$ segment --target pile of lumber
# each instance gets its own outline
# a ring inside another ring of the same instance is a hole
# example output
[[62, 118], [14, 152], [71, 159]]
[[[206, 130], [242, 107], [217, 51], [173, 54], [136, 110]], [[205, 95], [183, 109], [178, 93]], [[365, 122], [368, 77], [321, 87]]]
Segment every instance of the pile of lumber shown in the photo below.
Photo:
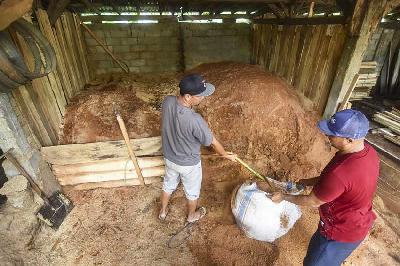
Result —
[[369, 98], [372, 88], [376, 85], [378, 77], [378, 74], [376, 69], [378, 64], [374, 61], [370, 61], [368, 62], [362, 62], [359, 73], [359, 77], [355, 87], [352, 93], [350, 100], [358, 100], [366, 98]]
[[391, 130], [394, 134], [400, 135], [400, 111], [395, 108], [394, 108], [390, 111], [386, 111], [374, 113], [373, 120], [385, 126]]
[[[133, 164], [129, 157], [128, 150], [123, 140], [119, 141], [112, 141], [83, 144], [57, 145], [57, 146], [43, 147], [41, 151], [46, 161], [50, 164], [57, 179], [64, 190], [83, 190], [97, 188], [105, 188], [125, 186], [139, 185], [140, 183]], [[164, 162], [161, 149], [161, 137], [151, 137], [153, 138], [133, 139], [131, 141], [133, 149], [138, 161], [139, 167], [144, 178], [145, 184], [161, 181], [160, 177], [164, 175]]]
[[383, 137], [388, 140], [395, 144], [400, 145], [400, 110], [398, 107], [400, 106], [400, 102], [390, 100], [374, 99], [362, 99], [364, 100], [355, 101], [354, 106], [356, 109], [361, 111], [377, 123], [371, 133], [377, 133], [382, 134]]

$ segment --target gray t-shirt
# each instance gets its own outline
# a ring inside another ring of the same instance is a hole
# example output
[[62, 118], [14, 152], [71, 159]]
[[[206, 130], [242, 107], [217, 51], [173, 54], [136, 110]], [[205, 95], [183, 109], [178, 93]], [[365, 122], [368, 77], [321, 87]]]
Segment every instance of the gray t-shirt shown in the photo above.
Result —
[[213, 137], [212, 133], [207, 124], [201, 116], [193, 110], [178, 103], [177, 97], [173, 96], [166, 96], [162, 105], [162, 144], [164, 157], [176, 164], [184, 166], [190, 166], [198, 164], [200, 161], [200, 149], [201, 145], [210, 146], [212, 142]]

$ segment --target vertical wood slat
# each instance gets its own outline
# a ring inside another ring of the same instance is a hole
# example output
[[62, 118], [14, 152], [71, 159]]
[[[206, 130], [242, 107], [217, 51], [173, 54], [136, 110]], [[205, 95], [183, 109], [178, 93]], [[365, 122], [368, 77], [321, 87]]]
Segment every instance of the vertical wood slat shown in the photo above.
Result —
[[71, 85], [65, 66], [64, 57], [62, 52], [60, 48], [60, 44], [55, 36], [52, 28], [49, 21], [46, 11], [39, 9], [36, 13], [40, 28], [41, 31], [50, 43], [55, 51], [56, 55], [57, 67], [54, 73], [57, 78], [58, 82], [56, 82], [62, 86], [63, 93], [65, 96], [67, 104], [72, 97]]
[[[30, 83], [13, 90], [12, 95], [17, 107], [21, 112], [30, 130], [35, 136], [42, 146], [54, 145], [58, 144], [58, 137], [61, 124], [62, 124], [66, 106], [72, 97], [82, 89], [85, 84], [89, 81], [89, 73], [86, 60], [85, 47], [80, 31], [80, 25], [77, 23], [72, 14], [63, 14], [64, 18], [62, 22], [58, 21], [58, 29], [51, 28], [46, 12], [40, 9], [36, 13], [40, 30], [55, 50], [57, 65], [56, 70], [41, 78], [35, 79]], [[27, 62], [32, 61], [32, 55], [23, 41], [17, 38], [16, 41]]]
[[326, 103], [340, 56], [340, 52], [343, 48], [344, 42], [344, 38], [346, 33], [344, 27], [340, 25], [320, 25], [316, 26], [302, 25], [287, 25], [283, 26], [275, 25], [254, 25], [252, 62], [262, 65], [268, 70], [274, 72], [285, 79], [298, 90], [311, 100], [318, 111], [321, 114]]

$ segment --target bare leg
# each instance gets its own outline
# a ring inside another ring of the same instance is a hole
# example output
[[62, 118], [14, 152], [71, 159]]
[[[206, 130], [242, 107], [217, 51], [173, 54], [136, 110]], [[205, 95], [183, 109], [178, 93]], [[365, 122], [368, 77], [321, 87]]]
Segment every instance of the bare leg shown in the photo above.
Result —
[[166, 214], [167, 207], [171, 196], [171, 194], [169, 194], [164, 191], [162, 191], [161, 200], [161, 206], [160, 215], [165, 216]]
[[196, 212], [198, 201], [199, 200], [188, 200], [188, 216], [187, 220], [192, 221], [190, 220], [198, 219], [198, 218], [200, 215], [200, 213]]

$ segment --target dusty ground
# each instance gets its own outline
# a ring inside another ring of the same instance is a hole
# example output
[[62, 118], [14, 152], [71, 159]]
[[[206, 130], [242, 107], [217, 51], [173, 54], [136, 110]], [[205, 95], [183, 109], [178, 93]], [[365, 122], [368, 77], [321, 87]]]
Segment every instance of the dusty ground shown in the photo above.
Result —
[[[189, 238], [178, 247], [169, 249], [167, 242], [174, 233], [184, 225], [186, 201], [181, 187], [173, 196], [167, 221], [163, 223], [157, 220], [161, 183], [146, 186], [70, 192], [69, 196], [76, 206], [57, 232], [43, 226], [31, 238], [19, 245], [14, 233], [8, 229], [1, 233], [2, 242], [14, 247], [11, 252], [0, 243], [0, 258], [11, 258], [9, 264], [48, 265], [301, 265], [310, 238], [316, 229], [319, 213], [314, 209], [303, 208], [303, 215], [290, 232], [272, 244], [249, 239], [235, 226], [230, 210], [230, 196], [234, 187], [250, 177], [238, 164], [213, 157], [203, 158], [203, 180], [201, 204], [207, 208], [208, 214], [201, 222], [183, 234]], [[200, 107], [218, 137], [227, 146], [266, 174], [285, 179], [311, 177], [318, 174], [332, 153], [325, 144], [325, 139], [314, 127], [317, 118], [307, 110], [306, 103], [278, 78], [263, 72], [254, 66], [231, 64], [217, 64], [200, 67], [196, 71], [206, 74], [206, 78], [217, 85], [217, 93]], [[108, 86], [96, 85], [77, 97], [68, 109], [64, 130], [64, 143], [90, 142], [108, 139], [120, 139], [118, 126], [112, 112], [112, 101], [122, 108], [131, 137], [145, 137], [159, 134], [160, 96], [175, 91], [178, 80], [174, 75], [157, 77], [121, 76], [116, 79], [104, 78]], [[395, 265], [400, 263], [398, 253], [400, 249], [399, 228], [387, 227], [385, 219], [378, 218], [370, 236], [354, 254], [346, 261], [344, 265]], [[383, 216], [395, 221], [397, 216], [389, 211], [378, 196], [373, 204]], [[12, 216], [15, 221], [33, 216], [28, 213], [23, 216]]]

